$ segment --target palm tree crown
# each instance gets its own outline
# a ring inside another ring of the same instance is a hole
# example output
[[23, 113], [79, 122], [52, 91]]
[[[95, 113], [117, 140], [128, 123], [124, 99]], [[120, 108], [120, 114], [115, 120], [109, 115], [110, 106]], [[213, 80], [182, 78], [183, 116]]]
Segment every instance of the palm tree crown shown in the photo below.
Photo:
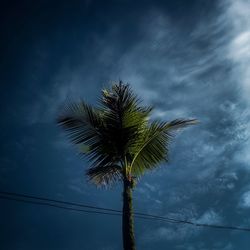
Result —
[[111, 89], [104, 89], [97, 107], [90, 106], [83, 101], [76, 103], [70, 103], [66, 106], [64, 111], [59, 117], [57, 121], [66, 131], [73, 143], [79, 145], [80, 153], [85, 155], [91, 164], [86, 173], [90, 180], [99, 186], [107, 186], [117, 181], [125, 179], [132, 183], [134, 179], [140, 177], [145, 171], [150, 170], [158, 166], [162, 161], [168, 161], [168, 147], [174, 132], [178, 129], [194, 124], [198, 121], [194, 119], [177, 119], [170, 122], [164, 122], [157, 120], [151, 121], [149, 118], [152, 111], [152, 107], [142, 106], [140, 100], [132, 91], [128, 84], [124, 84], [120, 81], [119, 83], [113, 85]]
[[128, 84], [124, 84], [120, 81], [119, 83], [113, 85], [111, 89], [104, 89], [97, 107], [90, 106], [83, 101], [76, 103], [70, 103], [66, 106], [64, 111], [58, 118], [58, 124], [64, 128], [68, 134], [72, 142], [78, 145], [81, 153], [87, 157], [91, 164], [86, 173], [90, 180], [98, 186], [107, 186], [117, 181], [123, 181], [123, 209], [122, 218], [123, 250], [136, 250], [135, 243], [133, 214], [132, 197], [132, 192], [134, 185], [134, 180], [142, 175], [146, 171], [154, 168], [164, 161], [168, 161], [168, 146], [173, 134], [176, 130], [196, 123], [196, 119], [177, 119], [170, 122], [162, 122], [157, 120], [151, 121], [149, 118], [152, 111], [152, 107], [146, 107], [141, 105], [140, 101], [132, 91]]

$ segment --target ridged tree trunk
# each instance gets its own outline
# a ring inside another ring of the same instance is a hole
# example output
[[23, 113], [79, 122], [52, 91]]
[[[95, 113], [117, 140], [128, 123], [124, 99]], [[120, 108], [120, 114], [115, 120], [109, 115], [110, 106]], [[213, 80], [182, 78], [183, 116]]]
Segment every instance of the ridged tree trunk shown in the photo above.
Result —
[[134, 227], [133, 211], [132, 202], [132, 191], [131, 182], [127, 180], [124, 180], [123, 200], [123, 213], [122, 222], [123, 242], [123, 246], [124, 250], [136, 250], [135, 246]]

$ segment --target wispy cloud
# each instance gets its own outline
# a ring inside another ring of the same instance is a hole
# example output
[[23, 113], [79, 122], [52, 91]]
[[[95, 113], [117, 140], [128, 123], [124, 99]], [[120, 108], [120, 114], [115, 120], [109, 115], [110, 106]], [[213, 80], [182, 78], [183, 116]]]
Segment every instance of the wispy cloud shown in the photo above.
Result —
[[222, 219], [219, 214], [212, 210], [210, 210], [206, 211], [202, 216], [201, 214], [201, 217], [196, 220], [197, 223], [210, 224], [217, 224], [222, 223]]
[[240, 204], [239, 202], [239, 207], [243, 208], [248, 209], [250, 208], [250, 191], [247, 191], [243, 193], [241, 197]]

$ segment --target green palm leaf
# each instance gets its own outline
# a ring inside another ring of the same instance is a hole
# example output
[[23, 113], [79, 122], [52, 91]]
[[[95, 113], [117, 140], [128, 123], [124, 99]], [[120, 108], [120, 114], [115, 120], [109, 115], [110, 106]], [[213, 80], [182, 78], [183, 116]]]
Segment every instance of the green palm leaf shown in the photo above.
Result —
[[145, 128], [142, 134], [141, 138], [138, 138], [138, 142], [136, 146], [132, 148], [133, 156], [132, 154], [132, 159], [130, 167], [132, 175], [139, 176], [143, 174], [147, 170], [153, 169], [154, 168], [164, 161], [167, 162], [168, 160], [168, 147], [170, 142], [173, 137], [174, 133], [172, 133], [176, 130], [183, 128], [187, 126], [196, 124], [198, 120], [192, 119], [177, 119], [170, 122], [159, 122], [155, 121], [150, 124], [148, 128]]

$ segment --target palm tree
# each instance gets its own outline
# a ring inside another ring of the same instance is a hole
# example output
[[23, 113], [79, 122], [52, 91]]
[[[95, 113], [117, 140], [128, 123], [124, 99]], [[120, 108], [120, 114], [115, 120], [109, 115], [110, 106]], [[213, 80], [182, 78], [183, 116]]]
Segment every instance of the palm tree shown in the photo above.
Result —
[[152, 121], [149, 117], [152, 111], [152, 107], [148, 107], [142, 106], [140, 101], [133, 92], [128, 84], [124, 84], [121, 81], [113, 85], [111, 89], [106, 89], [102, 90], [102, 94], [97, 107], [90, 106], [83, 101], [76, 103], [71, 103], [67, 104], [64, 110], [59, 116], [57, 121], [59, 125], [65, 129], [69, 137], [73, 143], [79, 145], [80, 154], [85, 155], [90, 163], [90, 166], [86, 172], [89, 179], [98, 186], [109, 186], [116, 182], [121, 181], [123, 184], [123, 207], [122, 222], [123, 244], [124, 250], [135, 250], [134, 224], [133, 219], [132, 196], [132, 192], [137, 180], [147, 171], [153, 169], [164, 161], [168, 162], [168, 146], [176, 130], [196, 123], [196, 119], [177, 119], [170, 122], [164, 122], [156, 120]]

